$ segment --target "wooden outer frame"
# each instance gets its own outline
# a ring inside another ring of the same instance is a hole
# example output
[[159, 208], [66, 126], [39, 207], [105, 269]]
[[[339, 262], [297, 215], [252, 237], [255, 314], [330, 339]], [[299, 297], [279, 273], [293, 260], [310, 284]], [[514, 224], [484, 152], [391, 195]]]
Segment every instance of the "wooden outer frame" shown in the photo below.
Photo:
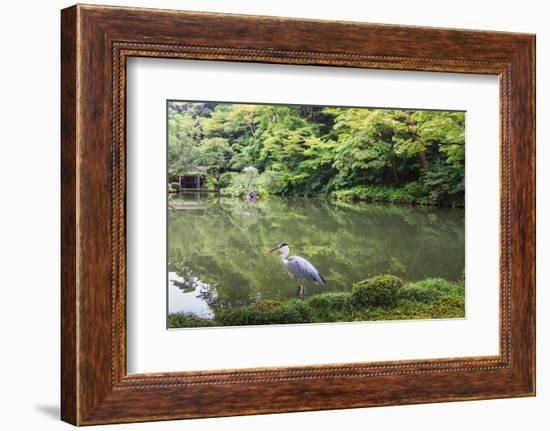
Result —
[[[62, 10], [62, 119], [62, 376], [61, 419], [76, 425], [358, 407], [535, 395], [535, 35], [262, 17], [79, 5]], [[125, 108], [126, 60], [130, 56], [154, 57], [390, 69], [494, 74], [500, 76], [501, 174], [500, 352], [498, 356], [299, 367], [127, 375], [125, 367]]]

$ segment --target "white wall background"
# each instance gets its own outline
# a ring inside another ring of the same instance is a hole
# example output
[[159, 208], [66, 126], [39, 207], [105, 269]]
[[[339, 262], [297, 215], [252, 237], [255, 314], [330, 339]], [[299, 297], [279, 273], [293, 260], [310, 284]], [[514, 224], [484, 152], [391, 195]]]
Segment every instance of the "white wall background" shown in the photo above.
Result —
[[[0, 302], [2, 349], [0, 356], [0, 400], [1, 404], [0, 427], [11, 430], [26, 429], [55, 430], [70, 429], [69, 425], [59, 422], [59, 224], [59, 10], [72, 3], [60, 0], [38, 1], [3, 2], [0, 18], [2, 61], [0, 69], [0, 177], [2, 204], [0, 211], [0, 287], [4, 296]], [[322, 1], [272, 0], [150, 0], [110, 1], [104, 0], [100, 3], [136, 6], [388, 23], [528, 32], [537, 33], [538, 203], [538, 397], [531, 398], [272, 415], [98, 427], [94, 429], [173, 430], [249, 430], [310, 429], [323, 430], [363, 428], [451, 431], [485, 427], [502, 431], [521, 429], [544, 430], [550, 422], [550, 342], [549, 296], [544, 288], [550, 280], [550, 272], [544, 264], [550, 257], [550, 231], [544, 221], [550, 217], [549, 170], [542, 169], [550, 163], [550, 151], [543, 143], [549, 139], [550, 127], [544, 120], [550, 117], [549, 85], [550, 81], [550, 30], [545, 2], [536, 0], [496, 1], [463, 0], [452, 3], [432, 0], [363, 2], [355, 0]]]

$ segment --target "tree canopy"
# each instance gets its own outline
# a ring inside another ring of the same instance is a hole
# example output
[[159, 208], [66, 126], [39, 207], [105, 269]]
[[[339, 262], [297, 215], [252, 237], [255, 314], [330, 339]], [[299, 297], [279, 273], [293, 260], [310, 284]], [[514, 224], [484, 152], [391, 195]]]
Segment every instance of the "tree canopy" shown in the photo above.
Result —
[[245, 104], [168, 102], [168, 168], [170, 176], [192, 174], [198, 166], [207, 168], [208, 179], [215, 188], [230, 187], [239, 181], [248, 186], [253, 182], [267, 193], [282, 195], [306, 195], [381, 188], [397, 192], [410, 197], [411, 202], [436, 205], [464, 205], [465, 112], [328, 107], [293, 105], [253, 105]]

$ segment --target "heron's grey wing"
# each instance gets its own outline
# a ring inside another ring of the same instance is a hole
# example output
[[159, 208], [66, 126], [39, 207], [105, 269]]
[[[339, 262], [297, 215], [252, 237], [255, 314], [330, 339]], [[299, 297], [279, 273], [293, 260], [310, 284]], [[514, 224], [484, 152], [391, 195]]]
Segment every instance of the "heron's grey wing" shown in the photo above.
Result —
[[302, 278], [313, 281], [321, 285], [325, 285], [326, 282], [317, 269], [309, 262], [305, 259], [301, 257], [297, 256], [292, 256], [287, 260], [288, 264], [287, 267], [288, 271], [298, 278]]

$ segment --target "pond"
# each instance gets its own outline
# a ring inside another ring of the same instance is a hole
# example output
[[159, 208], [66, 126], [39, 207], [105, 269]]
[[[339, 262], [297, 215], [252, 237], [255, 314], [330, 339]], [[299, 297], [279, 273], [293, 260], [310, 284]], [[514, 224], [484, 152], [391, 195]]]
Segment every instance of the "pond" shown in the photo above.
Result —
[[290, 254], [304, 257], [316, 267], [326, 280], [326, 286], [307, 284], [307, 295], [331, 291], [351, 291], [353, 283], [380, 274], [395, 274], [409, 282], [434, 276], [457, 281], [464, 271], [465, 245], [464, 210], [344, 202], [317, 198], [298, 198], [267, 197], [254, 202], [233, 198], [219, 197], [215, 194], [194, 193], [171, 197], [168, 214], [168, 312], [191, 312], [201, 317], [210, 318], [212, 313], [208, 304], [215, 300], [227, 307], [246, 306], [260, 299], [288, 299], [296, 296], [297, 285], [280, 265], [276, 253], [270, 254], [269, 249], [284, 241], [290, 246]]

